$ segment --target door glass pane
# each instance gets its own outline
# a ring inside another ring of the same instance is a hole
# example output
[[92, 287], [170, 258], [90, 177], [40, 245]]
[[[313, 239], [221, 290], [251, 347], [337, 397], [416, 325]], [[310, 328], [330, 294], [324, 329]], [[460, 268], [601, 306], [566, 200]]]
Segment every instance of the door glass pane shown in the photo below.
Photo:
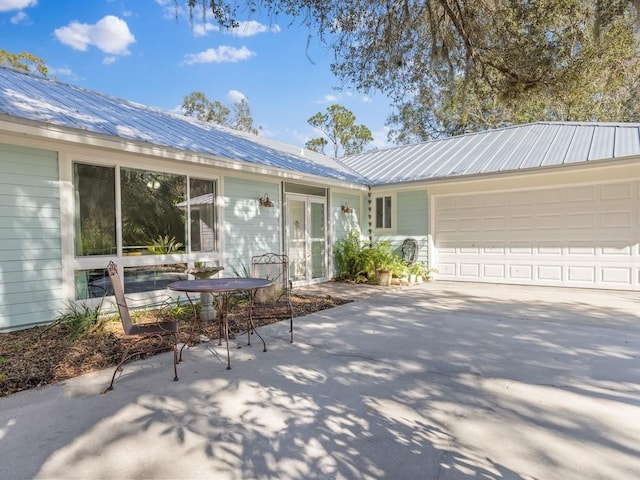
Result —
[[215, 227], [216, 223], [215, 210], [215, 182], [209, 180], [194, 179], [190, 179], [190, 192], [191, 200], [189, 203], [191, 211], [191, 252], [212, 252], [216, 250], [216, 240]]
[[311, 203], [311, 274], [312, 278], [321, 278], [325, 277], [325, 256], [326, 252], [325, 231], [325, 205], [321, 203]]
[[73, 166], [74, 172], [75, 231], [75, 256], [104, 255], [111, 255], [116, 254], [115, 168], [75, 163]]
[[186, 243], [186, 210], [178, 205], [185, 201], [186, 191], [186, 176], [168, 174], [159, 172], [122, 168], [121, 173], [122, 234], [123, 255], [160, 254], [184, 252]]
[[288, 200], [288, 214], [289, 248], [290, 275], [292, 281], [306, 280], [306, 202], [298, 200]]

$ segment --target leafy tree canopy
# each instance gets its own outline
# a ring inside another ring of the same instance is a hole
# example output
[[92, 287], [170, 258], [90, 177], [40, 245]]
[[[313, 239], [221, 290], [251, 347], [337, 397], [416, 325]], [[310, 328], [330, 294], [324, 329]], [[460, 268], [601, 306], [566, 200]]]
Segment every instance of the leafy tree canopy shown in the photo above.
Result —
[[333, 149], [333, 157], [337, 159], [340, 152], [345, 156], [361, 153], [365, 145], [373, 140], [371, 132], [365, 125], [355, 125], [355, 117], [353, 113], [341, 105], [335, 104], [328, 107], [325, 113], [319, 112], [308, 119], [308, 123], [322, 132], [326, 137], [313, 138], [306, 143], [306, 147], [311, 150], [321, 153], [325, 153], [324, 149], [330, 142]]
[[3, 49], [0, 49], [0, 65], [14, 68], [21, 71], [39, 74], [46, 77], [48, 74], [48, 69], [43, 59], [26, 52], [22, 52], [17, 54], [9, 52]]
[[637, 87], [640, 59], [637, 54], [640, 44], [637, 33], [639, 0], [348, 0], [185, 0], [191, 12], [211, 13], [223, 26], [233, 26], [238, 15], [265, 11], [273, 16], [280, 14], [292, 16], [318, 31], [320, 38], [333, 46], [336, 59], [331, 68], [339, 78], [364, 92], [379, 91], [389, 96], [398, 110], [388, 121], [399, 128], [391, 133], [397, 141], [418, 140], [532, 120], [624, 120], [637, 117], [640, 112]]
[[183, 98], [182, 110], [184, 115], [193, 117], [205, 122], [210, 122], [226, 126], [233, 129], [250, 133], [257, 135], [260, 131], [253, 126], [253, 120], [248, 102], [245, 98], [234, 101], [232, 105], [232, 111], [219, 101], [211, 101], [201, 92], [193, 92]]

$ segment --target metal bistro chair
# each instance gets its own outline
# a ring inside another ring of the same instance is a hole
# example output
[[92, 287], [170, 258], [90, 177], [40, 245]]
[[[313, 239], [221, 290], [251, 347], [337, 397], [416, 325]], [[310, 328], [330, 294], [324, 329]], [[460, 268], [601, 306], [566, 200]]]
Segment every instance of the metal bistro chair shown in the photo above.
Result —
[[177, 370], [178, 356], [178, 321], [162, 319], [160, 313], [156, 322], [152, 322], [136, 324], [132, 321], [124, 293], [123, 283], [118, 271], [117, 265], [111, 260], [107, 266], [107, 270], [125, 334], [129, 336], [139, 337], [132, 345], [127, 348], [120, 362], [114, 371], [110, 385], [102, 392], [105, 393], [113, 389], [113, 385], [118, 371], [122, 371], [124, 364], [132, 358], [145, 352], [141, 350], [132, 351], [137, 344], [142, 341], [147, 339], [156, 338], [162, 342], [152, 350], [157, 351], [165, 348], [163, 344], [165, 339], [169, 339], [173, 354], [174, 381], [178, 380]]
[[284, 254], [269, 253], [252, 257], [251, 267], [252, 277], [267, 278], [273, 282], [272, 286], [263, 288], [253, 293], [250, 308], [249, 343], [251, 334], [256, 325], [255, 320], [276, 318], [289, 319], [291, 336], [289, 341], [293, 344], [293, 311], [291, 300], [292, 283], [289, 277], [289, 265], [288, 256]]

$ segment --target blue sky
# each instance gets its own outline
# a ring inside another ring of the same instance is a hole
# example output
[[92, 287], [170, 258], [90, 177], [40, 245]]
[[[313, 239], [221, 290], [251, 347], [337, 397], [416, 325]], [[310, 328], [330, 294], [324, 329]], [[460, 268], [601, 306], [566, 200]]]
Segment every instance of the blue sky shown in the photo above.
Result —
[[174, 0], [0, 0], [0, 48], [13, 53], [26, 51], [44, 59], [51, 75], [60, 81], [167, 110], [178, 110], [185, 95], [200, 90], [212, 101], [218, 100], [229, 106], [238, 95], [247, 98], [256, 127], [261, 127], [261, 136], [299, 146], [318, 134], [306, 123], [309, 117], [337, 102], [355, 113], [357, 124], [364, 124], [373, 132], [374, 140], [366, 149], [388, 147], [384, 122], [390, 111], [389, 102], [383, 95], [367, 95], [347, 89], [335, 90], [342, 83], [331, 74], [329, 67], [334, 52], [320, 42], [315, 32], [301, 25], [299, 20], [284, 17], [271, 20], [258, 15], [245, 19], [236, 32], [222, 31], [213, 23], [205, 23], [197, 14], [191, 26], [186, 10], [179, 10], [177, 18]]

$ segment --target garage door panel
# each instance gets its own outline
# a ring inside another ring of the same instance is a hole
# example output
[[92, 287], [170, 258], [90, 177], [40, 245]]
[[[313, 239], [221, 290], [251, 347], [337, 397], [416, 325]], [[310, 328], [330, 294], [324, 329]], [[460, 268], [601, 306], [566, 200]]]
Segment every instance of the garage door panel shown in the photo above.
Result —
[[600, 191], [600, 199], [604, 201], [613, 200], [624, 200], [633, 198], [633, 185], [630, 181], [626, 183], [619, 183], [601, 186]]
[[483, 276], [488, 279], [501, 280], [505, 279], [505, 264], [483, 264]]
[[509, 264], [509, 275], [511, 279], [523, 280], [532, 281], [533, 279], [533, 265], [517, 264]]
[[616, 267], [603, 267], [601, 270], [601, 280], [603, 284], [619, 285], [623, 286], [631, 283], [633, 272], [632, 268]]
[[595, 190], [595, 186], [583, 186], [581, 187], [574, 187], [566, 189], [568, 202], [578, 202], [582, 203], [587, 202], [593, 202], [596, 197]]
[[459, 268], [459, 274], [461, 277], [465, 277], [474, 279], [479, 278], [480, 270], [480, 263], [460, 263]]
[[[435, 198], [435, 248], [439, 278], [523, 284], [535, 284], [640, 290], [640, 181], [627, 181], [609, 184], [485, 194], [448, 197], [442, 204], [440, 196]], [[463, 210], [441, 208], [450, 204], [465, 205]]]
[[567, 266], [568, 276], [568, 281], [575, 282], [593, 284], [596, 278], [595, 271], [596, 271], [595, 267], [585, 266]]
[[558, 265], [538, 265], [537, 268], [537, 276], [539, 280], [547, 282], [563, 282], [563, 270], [562, 266]]
[[632, 211], [629, 210], [625, 211], [603, 211], [600, 217], [601, 224], [603, 228], [620, 228], [627, 229], [632, 227], [633, 217]]

